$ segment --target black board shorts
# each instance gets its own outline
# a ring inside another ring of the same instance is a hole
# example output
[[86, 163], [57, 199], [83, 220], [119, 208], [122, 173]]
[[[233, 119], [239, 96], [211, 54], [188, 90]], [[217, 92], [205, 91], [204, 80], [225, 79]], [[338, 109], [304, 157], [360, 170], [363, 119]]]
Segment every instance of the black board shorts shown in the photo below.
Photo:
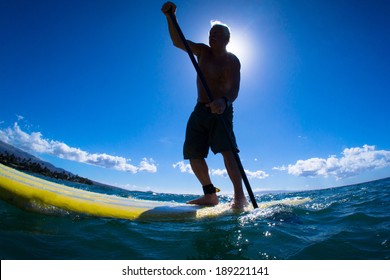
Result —
[[230, 132], [233, 144], [231, 144], [223, 124], [217, 114], [212, 114], [210, 108], [206, 107], [204, 103], [197, 103], [188, 121], [186, 131], [186, 135], [183, 149], [184, 159], [202, 159], [208, 156], [209, 149], [210, 147], [214, 154], [237, 149], [236, 140], [233, 131], [233, 106], [228, 107], [222, 115], [221, 115], [225, 120], [227, 127]]

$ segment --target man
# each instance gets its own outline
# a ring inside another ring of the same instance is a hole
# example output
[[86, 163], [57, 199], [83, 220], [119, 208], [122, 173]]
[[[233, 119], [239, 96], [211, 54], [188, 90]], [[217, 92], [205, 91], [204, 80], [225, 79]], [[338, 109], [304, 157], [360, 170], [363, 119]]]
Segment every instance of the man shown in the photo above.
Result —
[[[233, 208], [243, 208], [247, 203], [242, 187], [242, 178], [229, 141], [222, 123], [217, 118], [221, 114], [232, 131], [233, 109], [232, 104], [238, 96], [240, 81], [240, 63], [237, 57], [225, 50], [230, 38], [230, 29], [225, 25], [219, 23], [212, 26], [209, 35], [209, 45], [187, 41], [189, 46], [193, 53], [198, 59], [199, 66], [211, 91], [214, 101], [211, 103], [199, 78], [197, 78], [197, 87], [198, 93], [197, 104], [188, 121], [184, 146], [184, 158], [189, 160], [193, 171], [203, 187], [204, 195], [198, 199], [187, 202], [188, 204], [207, 205], [217, 205], [219, 201], [216, 193], [218, 189], [213, 186], [209, 174], [209, 170], [205, 158], [207, 157], [209, 148], [215, 153], [221, 153], [229, 176], [234, 186], [234, 195]], [[185, 47], [168, 13], [176, 14], [176, 5], [170, 1], [163, 5], [161, 10], [166, 16], [173, 45], [185, 51]], [[231, 130], [233, 141], [235, 141], [234, 135]]]

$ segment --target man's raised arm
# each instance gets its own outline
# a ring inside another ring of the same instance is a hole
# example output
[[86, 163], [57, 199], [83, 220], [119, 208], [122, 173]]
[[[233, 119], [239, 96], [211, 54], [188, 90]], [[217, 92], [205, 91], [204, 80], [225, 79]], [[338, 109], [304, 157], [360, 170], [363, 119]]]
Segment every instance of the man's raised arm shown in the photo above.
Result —
[[[174, 17], [176, 21], [176, 5], [171, 2], [167, 2], [162, 6], [161, 11], [163, 12], [167, 19], [170, 36], [174, 46], [183, 50], [186, 51], [185, 47], [172, 21], [172, 19], [169, 14], [171, 13], [175, 16]], [[198, 44], [191, 41], [187, 40], [187, 42], [191, 49], [193, 53], [198, 57], [201, 53], [202, 44]]]

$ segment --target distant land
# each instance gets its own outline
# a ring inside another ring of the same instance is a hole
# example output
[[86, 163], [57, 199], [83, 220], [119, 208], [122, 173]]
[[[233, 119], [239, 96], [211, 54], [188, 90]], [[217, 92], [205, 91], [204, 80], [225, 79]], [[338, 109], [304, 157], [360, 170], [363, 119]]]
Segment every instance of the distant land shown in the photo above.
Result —
[[100, 187], [117, 188], [108, 185], [93, 181], [87, 178], [72, 174], [72, 173], [61, 168], [56, 167], [50, 163], [42, 160], [20, 149], [6, 143], [0, 140], [0, 163], [20, 171], [42, 175], [46, 177], [72, 182], [90, 185], [95, 185]]

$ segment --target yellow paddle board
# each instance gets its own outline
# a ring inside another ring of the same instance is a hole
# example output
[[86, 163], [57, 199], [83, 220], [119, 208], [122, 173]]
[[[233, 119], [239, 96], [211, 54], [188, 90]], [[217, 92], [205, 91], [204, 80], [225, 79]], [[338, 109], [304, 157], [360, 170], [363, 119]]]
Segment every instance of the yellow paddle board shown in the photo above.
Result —
[[[229, 204], [221, 204], [214, 207], [206, 207], [194, 206], [181, 203], [152, 201], [150, 200], [141, 200], [97, 193], [70, 187], [35, 177], [0, 164], [0, 198], [8, 202], [21, 208], [33, 211], [52, 213], [61, 212], [77, 213], [94, 216], [127, 219], [133, 220], [140, 219], [159, 219], [157, 220], [212, 217], [233, 212]], [[258, 208], [266, 208], [277, 204], [290, 205], [299, 205], [310, 200], [309, 199], [289, 199], [260, 203]], [[244, 211], [250, 211], [252, 206], [250, 206]]]

